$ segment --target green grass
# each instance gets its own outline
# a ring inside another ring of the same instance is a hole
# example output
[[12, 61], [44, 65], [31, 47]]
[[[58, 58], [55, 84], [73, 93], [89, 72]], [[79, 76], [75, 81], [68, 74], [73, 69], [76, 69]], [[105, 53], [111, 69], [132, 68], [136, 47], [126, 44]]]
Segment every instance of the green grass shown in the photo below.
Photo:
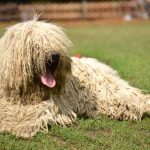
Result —
[[[0, 150], [56, 150], [66, 150], [64, 149], [73, 150], [77, 149], [82, 150], [98, 150], [102, 149], [123, 150], [146, 150], [150, 149], [150, 118], [146, 117], [140, 122], [132, 122], [111, 120], [106, 117], [102, 117], [99, 119], [87, 119], [81, 118], [74, 124], [70, 127], [64, 128], [57, 126], [52, 126], [49, 130], [48, 134], [39, 133], [33, 138], [26, 140], [19, 138], [9, 134], [0, 134]], [[129, 81], [129, 83], [141, 89], [146, 93], [150, 93], [150, 32], [149, 23], [142, 23], [138, 24], [110, 25], [93, 25], [78, 27], [68, 27], [67, 32], [71, 38], [74, 44], [72, 55], [79, 53], [84, 56], [94, 57], [111, 66], [118, 71], [121, 77]], [[0, 34], [4, 33], [1, 29]]]

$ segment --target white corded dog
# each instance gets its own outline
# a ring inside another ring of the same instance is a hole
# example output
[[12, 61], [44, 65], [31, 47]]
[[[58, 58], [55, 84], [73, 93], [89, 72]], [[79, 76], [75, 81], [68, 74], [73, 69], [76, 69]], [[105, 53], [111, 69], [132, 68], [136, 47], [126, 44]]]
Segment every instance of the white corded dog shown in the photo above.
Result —
[[9, 28], [8, 29], [0, 40], [0, 107], [0, 132], [9, 132], [25, 138], [30, 137], [41, 131], [48, 131], [47, 127], [48, 125], [56, 124], [64, 126], [75, 121], [78, 115], [85, 115], [89, 117], [100, 117], [101, 115], [105, 115], [115, 119], [124, 120], [140, 120], [145, 113], [150, 113], [150, 101], [147, 100], [147, 96], [137, 89], [132, 87], [118, 76], [116, 72], [106, 65], [101, 63], [94, 59], [88, 58], [80, 58], [70, 57], [69, 51], [71, 43], [63, 32], [61, 28], [55, 25], [38, 21], [34, 19], [34, 20], [17, 24]]

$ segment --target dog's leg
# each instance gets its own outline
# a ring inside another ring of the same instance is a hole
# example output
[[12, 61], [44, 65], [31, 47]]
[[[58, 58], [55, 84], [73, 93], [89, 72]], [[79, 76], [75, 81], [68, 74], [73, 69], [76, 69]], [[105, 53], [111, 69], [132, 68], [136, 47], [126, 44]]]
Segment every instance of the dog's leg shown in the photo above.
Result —
[[[84, 109], [86, 112], [87, 116], [92, 117], [99, 117], [102, 115], [108, 116], [109, 117], [113, 119], [121, 120], [125, 120], [140, 121], [145, 114], [149, 116], [150, 114], [150, 97], [147, 101], [147, 96], [145, 99], [145, 95], [138, 95], [142, 97], [138, 97], [138, 96], [132, 94], [132, 95], [129, 94], [126, 98], [125, 95], [123, 99], [123, 97], [118, 97], [118, 99], [114, 97], [116, 99], [112, 99], [111, 101], [102, 100], [100, 96], [94, 104], [94, 101], [88, 101], [88, 103], [85, 103], [84, 108]], [[80, 106], [82, 106], [81, 104]]]
[[73, 111], [70, 106], [66, 103], [64, 102], [66, 101], [60, 101], [60, 100], [59, 98], [57, 103], [57, 100], [52, 100], [52, 99], [49, 101], [47, 102], [52, 106], [46, 111], [51, 112], [52, 112], [53, 115], [53, 119], [49, 119], [49, 124], [52, 125], [50, 124], [55, 124], [59, 125], [64, 126], [71, 124], [76, 120], [77, 116]]
[[74, 121], [75, 123], [75, 121], [77, 117], [75, 113], [73, 112], [69, 113], [71, 114], [67, 113], [69, 114], [65, 114], [62, 112], [60, 113], [59, 113], [55, 116], [54, 121], [55, 119], [55, 124], [63, 126], [66, 126], [72, 124]]
[[10, 132], [20, 137], [27, 138], [34, 136], [37, 132], [48, 132], [48, 125], [57, 124], [64, 126], [68, 124], [71, 124], [76, 118], [76, 114], [72, 111], [71, 110], [64, 107], [63, 108], [63, 104], [59, 105], [56, 105], [53, 100], [50, 100], [42, 102], [38, 104], [32, 105], [25, 105], [13, 104], [10, 102], [3, 100], [1, 100], [0, 111], [0, 123], [1, 129], [0, 127], [0, 132]]
[[[79, 59], [73, 58], [71, 59], [73, 60], [72, 67], [72, 73], [74, 77], [77, 80], [72, 80], [72, 82], [74, 82], [75, 89], [79, 89], [76, 94], [78, 97], [78, 102], [73, 106], [78, 106], [78, 110], [79, 114], [85, 114], [90, 117], [94, 117], [104, 115], [108, 116], [115, 119], [124, 120], [141, 120], [141, 119], [146, 112], [150, 112], [149, 101], [146, 101], [146, 98], [144, 94], [139, 90], [129, 85], [126, 81], [122, 80], [114, 70], [102, 63], [101, 63], [94, 59], [84, 58]], [[72, 101], [76, 101], [77, 98]]]
[[0, 132], [10, 132], [20, 137], [26, 138], [34, 136], [37, 132], [41, 131], [48, 132], [48, 127], [47, 125], [49, 120], [53, 120], [54, 122], [54, 116], [53, 111], [49, 111], [52, 106], [46, 102], [42, 102], [38, 104], [32, 105], [25, 105], [13, 104], [10, 102], [3, 100], [1, 100], [0, 111], [0, 123], [1, 129], [0, 127]]

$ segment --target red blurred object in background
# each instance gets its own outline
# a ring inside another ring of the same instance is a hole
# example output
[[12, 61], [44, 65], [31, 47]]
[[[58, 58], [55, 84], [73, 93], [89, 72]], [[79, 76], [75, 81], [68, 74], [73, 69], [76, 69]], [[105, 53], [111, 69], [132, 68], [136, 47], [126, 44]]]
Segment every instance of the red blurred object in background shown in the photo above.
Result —
[[75, 54], [74, 57], [81, 58], [81, 54], [77, 53], [79, 54]]

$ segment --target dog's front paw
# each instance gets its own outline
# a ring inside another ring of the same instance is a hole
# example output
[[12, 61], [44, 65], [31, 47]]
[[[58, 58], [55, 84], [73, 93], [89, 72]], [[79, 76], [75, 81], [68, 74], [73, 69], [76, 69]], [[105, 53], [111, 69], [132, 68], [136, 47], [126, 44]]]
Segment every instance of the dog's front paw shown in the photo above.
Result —
[[74, 112], [69, 113], [71, 114], [62, 114], [64, 113], [60, 114], [57, 114], [54, 119], [56, 124], [58, 125], [65, 126], [71, 124], [76, 120], [77, 116]]

